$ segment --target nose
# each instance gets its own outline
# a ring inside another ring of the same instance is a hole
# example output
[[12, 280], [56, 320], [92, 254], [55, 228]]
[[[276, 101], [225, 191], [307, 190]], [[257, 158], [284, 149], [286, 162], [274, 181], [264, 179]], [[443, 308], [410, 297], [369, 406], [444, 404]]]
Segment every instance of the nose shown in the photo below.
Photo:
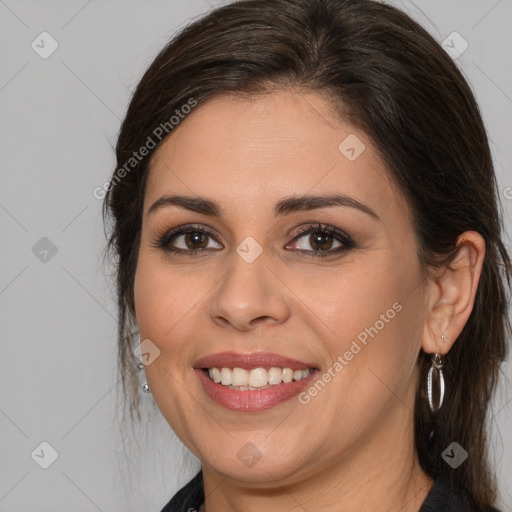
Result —
[[216, 323], [224, 327], [230, 327], [242, 331], [247, 331], [264, 324], [275, 325], [285, 322], [290, 314], [289, 305], [286, 299], [286, 287], [276, 276], [277, 272], [270, 269], [263, 254], [250, 264], [245, 261], [238, 255], [234, 253], [229, 271], [225, 273], [221, 281], [210, 298], [209, 309], [210, 318]]

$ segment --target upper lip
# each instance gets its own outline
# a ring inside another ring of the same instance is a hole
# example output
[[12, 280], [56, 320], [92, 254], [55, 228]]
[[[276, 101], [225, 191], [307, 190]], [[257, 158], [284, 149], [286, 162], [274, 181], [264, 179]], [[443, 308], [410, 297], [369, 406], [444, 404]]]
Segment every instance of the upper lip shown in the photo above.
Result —
[[233, 368], [237, 367], [249, 370], [254, 368], [265, 367], [271, 367], [288, 368], [295, 370], [311, 368], [315, 368], [314, 364], [297, 360], [273, 353], [261, 352], [248, 352], [244, 353], [226, 352], [222, 352], [209, 355], [199, 359], [194, 363], [194, 368], [200, 369], [217, 367], [218, 368]]

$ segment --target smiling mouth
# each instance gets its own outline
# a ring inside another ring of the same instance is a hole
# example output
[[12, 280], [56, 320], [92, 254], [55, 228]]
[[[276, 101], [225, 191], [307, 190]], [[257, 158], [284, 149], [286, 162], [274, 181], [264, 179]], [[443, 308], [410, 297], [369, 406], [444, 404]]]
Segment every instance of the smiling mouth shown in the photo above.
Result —
[[297, 382], [306, 378], [316, 369], [314, 368], [306, 368], [294, 370], [290, 368], [272, 367], [263, 367], [253, 368], [249, 370], [238, 367], [231, 368], [225, 367], [212, 367], [210, 368], [202, 368], [203, 372], [207, 375], [210, 380], [227, 388], [240, 391], [252, 390], [253, 391], [266, 389], [283, 384], [288, 384], [292, 382]]

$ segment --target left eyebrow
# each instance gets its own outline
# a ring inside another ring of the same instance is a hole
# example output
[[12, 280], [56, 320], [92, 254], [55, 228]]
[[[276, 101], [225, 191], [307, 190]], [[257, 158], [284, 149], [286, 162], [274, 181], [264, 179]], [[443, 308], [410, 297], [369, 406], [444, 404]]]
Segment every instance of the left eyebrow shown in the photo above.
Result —
[[313, 196], [309, 195], [295, 196], [281, 200], [274, 207], [273, 212], [275, 216], [279, 216], [296, 211], [305, 211], [328, 207], [341, 206], [355, 208], [367, 214], [376, 220], [380, 220], [379, 216], [369, 207], [354, 198], [345, 195], [335, 194], [324, 196]]
[[[279, 201], [274, 205], [273, 212], [274, 216], [282, 216], [292, 212], [301, 211], [306, 211], [328, 207], [343, 206], [357, 209], [377, 220], [380, 220], [379, 216], [369, 207], [354, 198], [344, 195], [335, 194], [335, 195], [318, 196], [306, 195], [289, 197]], [[167, 195], [160, 198], [152, 204], [148, 211], [148, 215], [166, 206], [175, 205], [191, 211], [209, 216], [222, 217], [222, 209], [220, 205], [213, 200], [205, 197], [193, 196]]]

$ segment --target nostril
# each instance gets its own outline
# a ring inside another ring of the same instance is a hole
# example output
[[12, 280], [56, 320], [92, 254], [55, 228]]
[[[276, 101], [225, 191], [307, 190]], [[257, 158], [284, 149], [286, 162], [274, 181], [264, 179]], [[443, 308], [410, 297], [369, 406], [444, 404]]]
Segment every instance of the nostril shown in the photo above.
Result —
[[252, 324], [262, 320], [264, 320], [272, 317], [269, 316], [260, 316], [250, 321], [249, 323]]

